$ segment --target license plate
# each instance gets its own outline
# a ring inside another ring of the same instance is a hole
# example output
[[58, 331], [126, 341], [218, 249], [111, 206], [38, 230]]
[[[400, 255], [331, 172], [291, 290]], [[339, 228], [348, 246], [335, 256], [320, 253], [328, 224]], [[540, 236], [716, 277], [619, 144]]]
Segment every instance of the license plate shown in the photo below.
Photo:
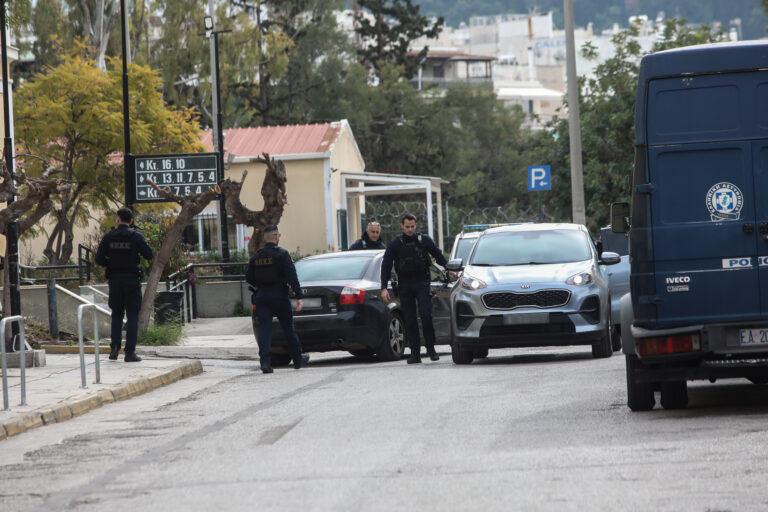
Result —
[[520, 313], [518, 314], [507, 314], [503, 315], [503, 325], [520, 325], [541, 324], [549, 322], [549, 313]]
[[768, 344], [768, 328], [761, 329], [739, 329], [740, 345], [744, 346]]
[[[303, 298], [303, 308], [322, 308], [322, 299], [319, 297], [313, 297], [311, 298]], [[296, 308], [296, 299], [291, 299], [292, 308]]]

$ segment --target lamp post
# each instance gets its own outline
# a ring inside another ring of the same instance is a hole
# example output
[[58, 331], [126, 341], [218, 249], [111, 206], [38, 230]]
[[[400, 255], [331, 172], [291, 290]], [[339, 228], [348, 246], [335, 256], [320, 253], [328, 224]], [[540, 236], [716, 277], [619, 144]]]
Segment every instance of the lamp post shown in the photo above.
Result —
[[[224, 181], [224, 147], [220, 91], [218, 45], [218, 34], [229, 32], [231, 30], [215, 30], [215, 24], [212, 16], [204, 16], [205, 36], [211, 38], [212, 44], [212, 66], [211, 73], [212, 77], [213, 107], [214, 116], [212, 133], [215, 139], [215, 150], [218, 154], [218, 182]], [[224, 194], [219, 196], [220, 242], [222, 261], [227, 264], [230, 260], [227, 217]]]
[[[4, 120], [4, 133], [3, 156], [11, 180], [14, 181], [14, 157], [12, 111], [10, 91], [8, 76], [7, 40], [6, 23], [6, 0], [0, 0], [0, 34], [2, 74], [2, 85]], [[5, 264], [9, 266], [9, 277], [11, 316], [21, 315], [20, 301], [19, 278], [18, 229], [18, 222], [14, 221], [8, 224], [6, 236], [8, 245], [7, 250], [8, 257]], [[18, 333], [17, 323], [13, 322], [12, 327], [14, 336]], [[13, 196], [6, 202], [9, 206], [14, 200]], [[5, 343], [5, 340], [0, 340], [0, 343]]]

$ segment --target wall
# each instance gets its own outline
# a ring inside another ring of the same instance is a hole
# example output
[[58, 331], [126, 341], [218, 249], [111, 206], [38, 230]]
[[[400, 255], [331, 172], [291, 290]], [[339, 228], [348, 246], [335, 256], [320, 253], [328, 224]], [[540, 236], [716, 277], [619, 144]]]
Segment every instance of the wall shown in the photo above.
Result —
[[[339, 250], [339, 238], [337, 230], [336, 211], [344, 207], [345, 201], [342, 189], [342, 182], [339, 171], [365, 172], [365, 163], [361, 156], [352, 132], [346, 123], [333, 147], [330, 159], [332, 182], [332, 199], [334, 232], [333, 238], [334, 242], [334, 250]], [[365, 199], [361, 198], [347, 203], [348, 244], [350, 244], [360, 237], [364, 229], [360, 222], [360, 214], [365, 208]]]
[[231, 317], [238, 302], [246, 309], [250, 309], [251, 301], [251, 293], [248, 289], [247, 283], [243, 281], [222, 282], [214, 281], [212, 282], [199, 282], [195, 285], [196, 289], [197, 312], [198, 318], [214, 318]]

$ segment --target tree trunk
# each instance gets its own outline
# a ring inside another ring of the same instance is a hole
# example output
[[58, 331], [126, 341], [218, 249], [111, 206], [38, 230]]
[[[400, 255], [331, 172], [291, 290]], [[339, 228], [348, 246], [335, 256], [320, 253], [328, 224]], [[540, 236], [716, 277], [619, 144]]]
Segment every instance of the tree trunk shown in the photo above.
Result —
[[206, 192], [184, 196], [179, 196], [171, 193], [169, 188], [161, 189], [150, 180], [146, 180], [161, 196], [179, 204], [181, 208], [175, 221], [165, 238], [157, 254], [153, 259], [139, 314], [138, 327], [140, 333], [148, 327], [153, 307], [155, 296], [162, 272], [170, 259], [174, 247], [180, 240], [185, 227], [191, 222], [192, 218], [203, 210], [222, 190], [218, 187], [210, 189]]

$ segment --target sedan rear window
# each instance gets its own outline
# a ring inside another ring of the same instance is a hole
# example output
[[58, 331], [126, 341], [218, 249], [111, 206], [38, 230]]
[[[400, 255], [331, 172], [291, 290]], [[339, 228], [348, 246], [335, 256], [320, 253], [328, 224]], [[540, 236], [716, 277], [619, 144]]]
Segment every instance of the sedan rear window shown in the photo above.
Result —
[[551, 230], [549, 231], [532, 231], [504, 232], [482, 236], [479, 240], [472, 256], [471, 265], [485, 265], [489, 266], [562, 263], [586, 260], [592, 258], [587, 237], [581, 231], [561, 230]]
[[339, 280], [351, 280], [360, 279], [363, 277], [365, 270], [372, 259], [371, 257], [337, 257], [333, 258], [304, 259], [296, 263], [296, 268], [298, 279], [301, 283], [308, 281]]

